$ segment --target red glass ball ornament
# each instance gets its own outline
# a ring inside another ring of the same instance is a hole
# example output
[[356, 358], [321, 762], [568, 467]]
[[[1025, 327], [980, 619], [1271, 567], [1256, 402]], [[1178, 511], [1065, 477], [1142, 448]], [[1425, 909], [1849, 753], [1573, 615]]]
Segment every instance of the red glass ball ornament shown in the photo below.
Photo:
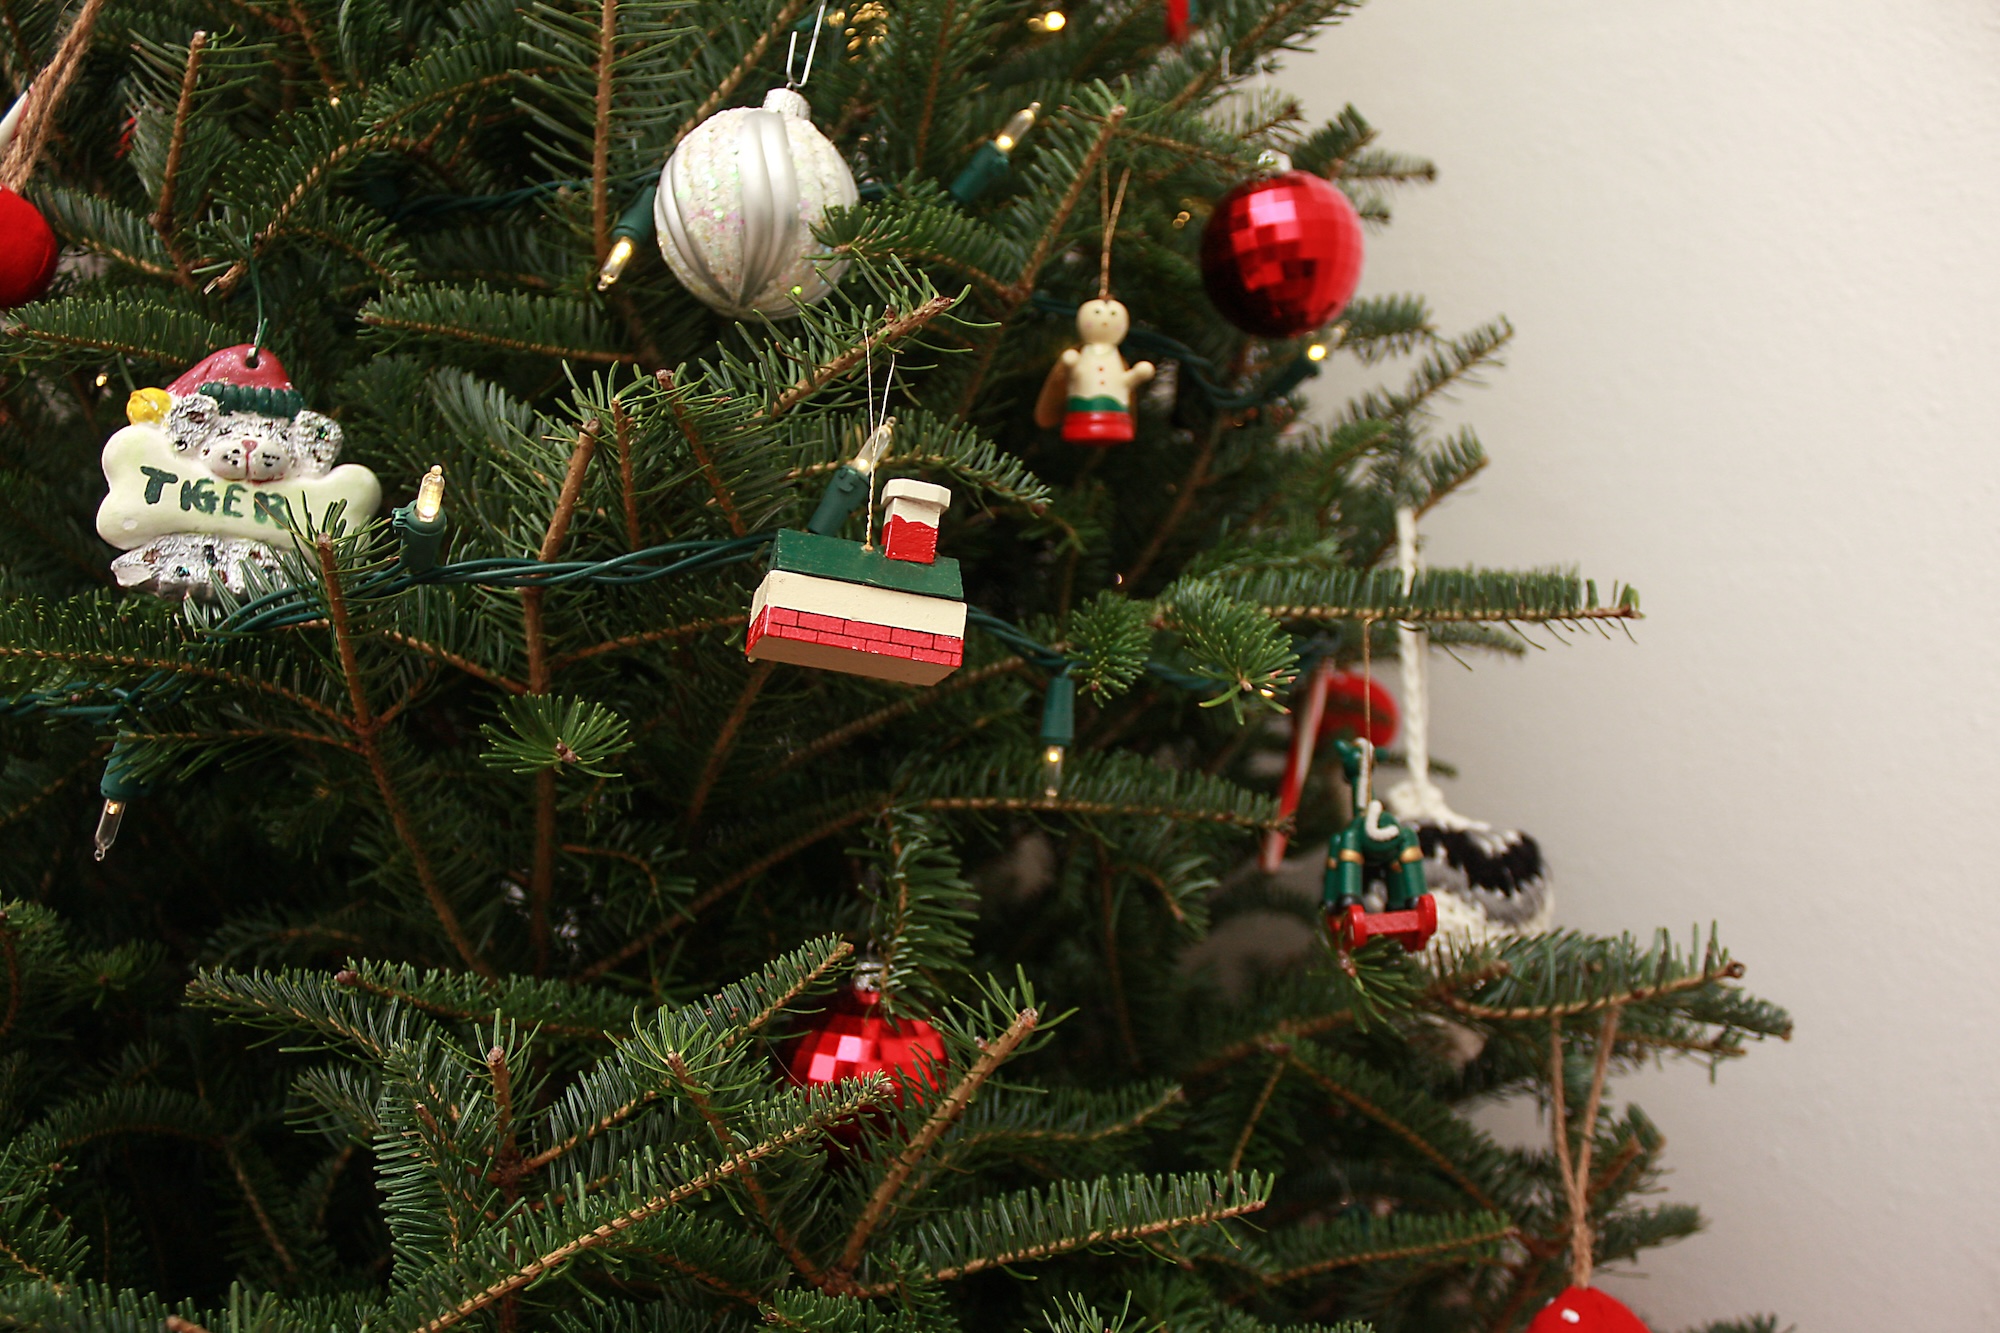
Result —
[[61, 252], [55, 235], [38, 209], [11, 189], [0, 187], [0, 308], [11, 308], [37, 300], [48, 290]]
[[1545, 1307], [1530, 1324], [1528, 1333], [1649, 1333], [1645, 1325], [1622, 1303], [1598, 1289], [1573, 1287], [1567, 1289]]
[[1394, 740], [1399, 728], [1399, 711], [1393, 695], [1381, 684], [1359, 672], [1331, 673], [1318, 735], [1321, 741], [1330, 741], [1346, 734], [1364, 738], [1378, 748], [1387, 746]]
[[1232, 323], [1247, 332], [1268, 337], [1294, 337], [1322, 326], [1345, 306], [1358, 284], [1363, 258], [1363, 237], [1359, 215], [1341, 190], [1312, 173], [1293, 171], [1240, 183], [1218, 202], [1203, 232], [1200, 259], [1205, 289], [1212, 303]]
[[903, 1104], [906, 1085], [918, 1097], [938, 1087], [946, 1057], [945, 1041], [934, 1026], [910, 1014], [894, 1020], [881, 1013], [881, 991], [857, 984], [838, 994], [822, 1012], [808, 1020], [806, 1028], [782, 1053], [786, 1074], [795, 1085], [814, 1087], [877, 1072], [887, 1076], [896, 1105]]

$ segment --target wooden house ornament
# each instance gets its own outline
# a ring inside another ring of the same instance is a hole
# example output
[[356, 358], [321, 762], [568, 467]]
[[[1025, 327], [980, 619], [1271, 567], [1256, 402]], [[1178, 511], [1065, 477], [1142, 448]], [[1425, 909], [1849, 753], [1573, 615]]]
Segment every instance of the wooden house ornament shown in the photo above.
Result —
[[947, 487], [899, 478], [883, 487], [886, 514], [882, 548], [799, 530], [782, 530], [772, 544], [769, 570], [754, 597], [745, 647], [750, 660], [783, 662], [917, 685], [932, 685], [961, 666], [967, 613], [957, 560], [936, 556], [938, 523], [951, 498]]

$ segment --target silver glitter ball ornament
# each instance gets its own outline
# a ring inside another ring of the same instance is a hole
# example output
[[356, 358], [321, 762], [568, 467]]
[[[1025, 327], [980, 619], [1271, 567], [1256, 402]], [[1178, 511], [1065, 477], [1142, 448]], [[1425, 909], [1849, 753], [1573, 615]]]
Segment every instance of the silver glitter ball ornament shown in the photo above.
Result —
[[833, 144], [811, 123], [809, 103], [797, 91], [777, 87], [768, 94], [761, 109], [741, 108], [720, 111], [690, 132], [666, 162], [655, 198], [656, 235], [664, 258], [681, 283], [706, 305], [733, 318], [795, 315], [799, 303], [821, 300], [838, 280], [845, 263], [827, 260], [811, 234], [831, 206], [851, 206], [859, 199], [853, 175]]

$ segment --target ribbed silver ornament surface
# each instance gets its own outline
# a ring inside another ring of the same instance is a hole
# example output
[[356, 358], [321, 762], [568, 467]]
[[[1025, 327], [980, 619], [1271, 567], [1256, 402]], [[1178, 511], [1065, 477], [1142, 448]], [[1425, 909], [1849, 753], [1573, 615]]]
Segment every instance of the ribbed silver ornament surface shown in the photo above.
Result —
[[853, 176], [835, 146], [811, 123], [806, 99], [792, 90], [772, 89], [761, 109], [741, 108], [721, 111], [690, 132], [667, 161], [655, 199], [656, 230], [662, 254], [678, 279], [705, 304], [734, 318], [760, 313], [778, 318], [797, 313], [797, 303], [818, 301], [837, 283], [845, 263], [825, 259], [811, 233], [832, 205], [854, 205], [858, 196]]

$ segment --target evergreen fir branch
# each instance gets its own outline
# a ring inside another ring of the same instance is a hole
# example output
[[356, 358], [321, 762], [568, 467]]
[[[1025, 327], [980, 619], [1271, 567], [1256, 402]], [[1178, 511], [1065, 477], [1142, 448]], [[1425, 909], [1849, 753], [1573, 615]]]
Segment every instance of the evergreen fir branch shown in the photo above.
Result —
[[1257, 56], [1264, 51], [1294, 45], [1299, 37], [1316, 27], [1330, 23], [1358, 8], [1358, 0], [1280, 0], [1266, 4], [1217, 4], [1204, 17], [1217, 35], [1210, 47], [1230, 57], [1226, 65], [1221, 59], [1197, 72], [1167, 103], [1175, 110], [1205, 98], [1224, 83], [1224, 69], [1246, 73], [1256, 67]]
[[763, 415], [770, 419], [777, 419], [817, 394], [833, 382], [844, 377], [867, 360], [870, 346], [892, 349], [956, 306], [960, 298], [934, 295], [905, 313], [885, 310], [882, 322], [874, 329], [868, 343], [854, 342], [844, 350], [803, 372], [770, 401]]
[[1131, 1085], [1104, 1093], [1073, 1089], [1057, 1089], [1040, 1098], [996, 1098], [977, 1103], [962, 1120], [962, 1130], [949, 1145], [952, 1160], [976, 1149], [997, 1146], [1033, 1145], [1041, 1149], [1092, 1146], [1151, 1127], [1172, 1128], [1189, 1101], [1181, 1086], [1154, 1082]]
[[978, 766], [945, 765], [909, 771], [896, 796], [906, 808], [936, 811], [1036, 811], [1094, 817], [1130, 817], [1216, 824], [1260, 830], [1276, 823], [1271, 799], [1210, 775], [1168, 769], [1129, 752], [1077, 755], [1066, 768], [1062, 791], [1052, 798], [1044, 794], [1036, 755], [1023, 755], [1009, 763]]
[[1036, 1026], [1040, 1015], [1032, 1008], [1020, 1010], [1004, 1031], [986, 1043], [979, 1057], [928, 1114], [907, 1148], [898, 1154], [864, 1206], [841, 1251], [837, 1271], [845, 1275], [855, 1274], [863, 1263], [872, 1235], [888, 1220], [913, 1172], [947, 1130], [955, 1125], [986, 1081], [1008, 1060]]
[[0, 1152], [0, 1266], [12, 1270], [13, 1281], [0, 1280], [0, 1294], [17, 1285], [20, 1276], [60, 1291], [66, 1278], [77, 1270], [87, 1254], [87, 1242], [73, 1234], [70, 1225], [55, 1208], [48, 1195], [56, 1175], [57, 1163], [27, 1159], [15, 1144]]
[[252, 1027], [285, 1032], [295, 1040], [316, 1038], [315, 1046], [338, 1050], [345, 1048], [379, 1062], [387, 1059], [391, 1051], [411, 1041], [432, 1024], [419, 1005], [399, 1003], [393, 993], [388, 1004], [380, 1004], [363, 990], [339, 985], [336, 979], [293, 970], [278, 972], [260, 969], [245, 973], [200, 968], [188, 984], [185, 996], [192, 1007], [218, 1011], [235, 1021]]
[[418, 1333], [442, 1333], [582, 1258], [609, 1248], [643, 1243], [650, 1224], [788, 1148], [823, 1132], [828, 1124], [854, 1113], [876, 1089], [866, 1081], [831, 1091], [820, 1091], [773, 1108], [758, 1137], [722, 1160], [689, 1158], [673, 1174], [679, 1181], [655, 1192], [638, 1187], [664, 1165], [644, 1155], [622, 1171], [621, 1187], [598, 1194], [577, 1193], [559, 1205], [531, 1215], [516, 1214], [509, 1230], [461, 1250], [450, 1263], [438, 1264], [413, 1277], [392, 1302], [388, 1314], [397, 1322], [383, 1326]]
[[1436, 331], [1428, 304], [1420, 297], [1412, 295], [1356, 297], [1341, 313], [1340, 322], [1344, 329], [1340, 347], [1355, 354], [1364, 365], [1372, 365], [1393, 357], [1403, 356], [1435, 339]]
[[[690, 638], [718, 630], [733, 629], [748, 622], [748, 615], [739, 613], [705, 618], [684, 624], [669, 625], [625, 635], [557, 655], [550, 660], [551, 671], [558, 671], [585, 660], [612, 653], [618, 653], [674, 639]], [[505, 688], [515, 683], [494, 681]], [[526, 686], [520, 686], [518, 692], [525, 692]]]
[[298, 212], [329, 190], [337, 175], [375, 154], [398, 151], [421, 153], [454, 117], [467, 115], [534, 70], [513, 67], [513, 13], [503, 13], [486, 33], [468, 23], [453, 42], [438, 44], [422, 58], [370, 87], [365, 95], [317, 102], [284, 117], [284, 133], [250, 146], [228, 174], [218, 193], [239, 205], [238, 229], [248, 233], [249, 245], [208, 287], [229, 296]]
[[849, 852], [871, 868], [863, 887], [870, 904], [870, 933], [875, 952], [884, 969], [880, 987], [892, 1004], [898, 994], [930, 992], [939, 974], [963, 970], [972, 948], [968, 923], [977, 917], [978, 897], [949, 846], [942, 843], [931, 820], [891, 808], [872, 830], [869, 845]]
[[1151, 646], [1151, 609], [1147, 604], [1123, 597], [1102, 589], [1091, 603], [1072, 612], [1065, 629], [1071, 658], [1069, 674], [1081, 690], [1102, 701], [1123, 694], [1144, 673]]
[[382, 1131], [377, 1109], [382, 1093], [381, 1079], [374, 1071], [342, 1063], [308, 1070], [293, 1079], [288, 1117], [292, 1122], [313, 1129], [334, 1144], [367, 1148]]
[[[1697, 1001], [1713, 1003], [1735, 990], [1725, 984], [1742, 976], [1744, 969], [1713, 937], [1698, 950], [1681, 951], [1663, 930], [1647, 947], [1628, 935], [1602, 940], [1569, 933], [1512, 940], [1499, 950], [1502, 969], [1493, 971], [1468, 995], [1443, 995], [1442, 1004], [1465, 1017], [1490, 1022], [1541, 1021], [1600, 1013], [1611, 1007], [1663, 1006], [1689, 1013]], [[1717, 1020], [1759, 1035], [1789, 1036], [1790, 1017], [1772, 1005], [1734, 1004], [1713, 1011]]]
[[643, 1071], [664, 1069], [669, 1055], [685, 1064], [683, 1047], [697, 1044], [681, 1034], [707, 1030], [699, 1045], [710, 1054], [699, 1057], [706, 1063], [763, 1028], [795, 998], [823, 980], [829, 971], [852, 953], [852, 946], [829, 936], [774, 960], [758, 973], [694, 1005], [656, 1016], [640, 1044], [651, 1056], [648, 1064], [623, 1050], [603, 1060], [553, 1102], [543, 1116], [538, 1134], [545, 1146], [522, 1161], [522, 1173], [540, 1171], [624, 1125], [659, 1099], [660, 1089]]
[[187, 257], [180, 250], [177, 243], [178, 219], [175, 207], [181, 167], [209, 34], [198, 30], [190, 38], [172, 113], [171, 128], [157, 186], [153, 191], [154, 209], [149, 220], [161, 246], [172, 259], [176, 275], [185, 287], [195, 286]]
[[1218, 572], [1213, 581], [1220, 590], [1241, 601], [1261, 604], [1268, 615], [1281, 622], [1360, 620], [1405, 621], [1417, 624], [1479, 622], [1509, 624], [1557, 624], [1640, 619], [1635, 590], [1614, 586], [1612, 605], [1598, 604], [1594, 584], [1566, 571], [1546, 570], [1517, 573], [1475, 569], [1423, 571], [1406, 593], [1400, 573], [1379, 569], [1313, 568], [1303, 565], [1292, 569], [1268, 569], [1238, 576]]
[[23, 357], [51, 357], [84, 362], [110, 354], [161, 365], [194, 364], [214, 348], [242, 341], [242, 335], [194, 312], [145, 294], [100, 291], [43, 302], [13, 310], [5, 330], [12, 354]]
[[533, 773], [570, 768], [595, 777], [616, 776], [606, 764], [633, 744], [626, 723], [608, 708], [593, 701], [545, 695], [523, 695], [503, 703], [501, 711], [507, 728], [488, 723], [481, 728], [489, 743], [481, 762], [513, 773]]
[[1514, 336], [1512, 326], [1504, 318], [1477, 328], [1457, 338], [1436, 343], [1434, 351], [1415, 368], [1403, 390], [1394, 393], [1374, 389], [1351, 399], [1345, 410], [1346, 421], [1370, 420], [1403, 421], [1428, 407], [1438, 397], [1476, 379], [1485, 370], [1499, 364], [1499, 355]]
[[[1020, 459], [996, 446], [971, 427], [919, 409], [897, 415], [891, 453], [878, 465], [886, 471], [917, 469], [930, 473], [941, 473], [955, 483], [1037, 515], [1052, 499], [1052, 492]], [[816, 451], [833, 455], [803, 465], [792, 474], [801, 477], [832, 474], [853, 452], [859, 441], [838, 441], [836, 449]]]
[[376, 298], [363, 306], [358, 317], [366, 327], [395, 335], [468, 343], [504, 351], [565, 361], [613, 365], [635, 363], [638, 357], [611, 344], [599, 313], [582, 299], [496, 290], [483, 282], [467, 287], [439, 284], [417, 284]]
[[1252, 707], [1273, 705], [1279, 691], [1290, 686], [1297, 657], [1290, 640], [1263, 610], [1228, 594], [1220, 585], [1204, 580], [1184, 580], [1165, 591], [1159, 599], [1156, 623], [1175, 632], [1188, 661], [1181, 669], [1222, 687], [1222, 692], [1204, 701], [1203, 707], [1229, 706], [1233, 717], [1240, 717], [1246, 699]]
[[360, 746], [386, 813], [412, 863], [416, 879], [448, 940], [467, 966], [485, 977], [497, 975], [471, 942], [442, 886], [427, 848], [420, 837], [380, 738], [380, 731], [369, 700], [356, 649], [356, 643], [332, 540], [322, 533], [316, 542], [321, 574], [341, 675], [349, 691], [350, 713], [348, 721]]
[[1347, 161], [1375, 142], [1379, 133], [1353, 104], [1348, 104], [1329, 122], [1292, 146], [1289, 152], [1295, 167], [1331, 179], [1340, 174]]
[[1461, 1189], [1484, 1212], [1497, 1214], [1502, 1210], [1480, 1178], [1501, 1172], [1500, 1154], [1487, 1137], [1456, 1117], [1450, 1109], [1415, 1089], [1398, 1086], [1391, 1079], [1347, 1057], [1302, 1045], [1293, 1047], [1288, 1054], [1297, 1071], [1332, 1097], [1382, 1126]]
[[[888, 798], [870, 793], [832, 804], [824, 810], [814, 812], [805, 830], [725, 875], [702, 891], [675, 915], [630, 938], [616, 950], [581, 970], [575, 978], [580, 981], [595, 980], [645, 951], [667, 935], [699, 919], [704, 912], [741, 887], [805, 849], [856, 825], [888, 808]], [[763, 845], [760, 840], [749, 845]]]
[[1650, 1207], [1622, 1211], [1597, 1219], [1594, 1248], [1599, 1262], [1613, 1262], [1634, 1257], [1643, 1251], [1695, 1235], [1704, 1228], [1705, 1222], [1697, 1208], [1686, 1204], [1661, 1204]]
[[987, 222], [966, 212], [927, 177], [903, 181], [888, 198], [868, 208], [845, 209], [831, 215], [818, 233], [832, 253], [870, 264], [893, 260], [920, 266], [941, 268], [980, 291], [987, 299], [1011, 297], [1014, 275], [1026, 257], [1017, 244]]
[[[675, 132], [670, 150], [689, 132], [724, 106], [741, 84], [760, 64], [772, 46], [794, 23], [807, 8], [808, 0], [784, 0], [752, 42], [747, 44], [733, 66], [719, 79], [703, 102], [694, 108]], [[700, 43], [697, 50], [708, 50], [708, 43]]]
[[912, 714], [931, 704], [943, 702], [956, 693], [1017, 671], [1023, 666], [1023, 658], [1008, 656], [980, 666], [962, 669], [938, 684], [927, 689], [913, 690], [903, 698], [850, 721], [790, 750], [776, 761], [774, 768], [778, 772], [808, 764], [866, 734]]
[[[1269, 1198], [1270, 1180], [1254, 1172], [1247, 1175], [1199, 1174], [1160, 1177], [1122, 1176], [1086, 1182], [1062, 1181], [1041, 1192], [1032, 1190], [990, 1199], [977, 1206], [920, 1223], [912, 1231], [906, 1252], [888, 1263], [898, 1271], [922, 1274], [934, 1281], [951, 1281], [988, 1269], [1039, 1261], [1077, 1250], [1132, 1242], [1203, 1227], [1261, 1209]], [[860, 1294], [883, 1295], [898, 1289], [898, 1281], [865, 1283]]]
[[56, 186], [39, 191], [39, 199], [50, 221], [64, 236], [89, 250], [152, 277], [171, 280], [179, 277], [172, 257], [147, 220], [135, 212], [90, 193]]
[[1262, 1241], [1258, 1276], [1271, 1285], [1286, 1285], [1343, 1268], [1420, 1259], [1450, 1253], [1458, 1262], [1497, 1259], [1502, 1243], [1517, 1236], [1515, 1227], [1506, 1217], [1491, 1212], [1450, 1215], [1396, 1213], [1379, 1219], [1364, 1212], [1332, 1221], [1305, 1223], [1275, 1231]]
[[593, 1042], [609, 1041], [630, 1027], [630, 1006], [620, 998], [558, 981], [511, 976], [496, 984], [475, 975], [356, 959], [333, 976], [334, 983], [391, 1002], [410, 1006], [435, 1018], [462, 1025], [504, 1021], [537, 1031]]

